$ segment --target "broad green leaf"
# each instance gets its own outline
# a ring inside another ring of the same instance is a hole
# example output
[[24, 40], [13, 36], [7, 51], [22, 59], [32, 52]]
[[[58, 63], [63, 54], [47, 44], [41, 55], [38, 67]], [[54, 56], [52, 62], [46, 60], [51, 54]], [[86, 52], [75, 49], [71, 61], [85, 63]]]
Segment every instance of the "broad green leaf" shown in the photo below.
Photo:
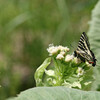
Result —
[[92, 91], [83, 91], [75, 89], [68, 88], [64, 87], [37, 87], [35, 88], [29, 89], [25, 91], [20, 93], [18, 96], [19, 97], [8, 99], [9, 100], [100, 100], [100, 92]]
[[88, 32], [89, 40], [91, 45], [91, 49], [92, 49], [96, 57], [97, 61], [97, 65], [94, 69], [95, 81], [92, 87], [92, 90], [100, 89], [100, 88], [97, 87], [100, 86], [100, 0], [99, 0], [92, 12], [92, 18], [90, 22], [90, 27]]
[[43, 75], [45, 71], [45, 70], [51, 62], [51, 58], [49, 57], [46, 59], [45, 60], [41, 66], [36, 70], [35, 74], [35, 78], [37, 86], [40, 85], [38, 86], [42, 86], [43, 85], [42, 81]]

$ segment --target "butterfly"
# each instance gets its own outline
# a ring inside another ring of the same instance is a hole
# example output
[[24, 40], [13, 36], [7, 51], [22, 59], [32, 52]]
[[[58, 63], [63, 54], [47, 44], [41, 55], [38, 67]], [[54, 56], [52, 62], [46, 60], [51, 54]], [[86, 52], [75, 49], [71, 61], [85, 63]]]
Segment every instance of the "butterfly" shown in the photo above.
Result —
[[84, 31], [81, 35], [80, 40], [79, 40], [77, 49], [74, 51], [74, 56], [81, 59], [82, 63], [83, 62], [87, 61], [90, 65], [91, 63], [93, 67], [94, 66], [96, 65], [96, 61], [97, 61], [95, 58], [95, 57], [94, 53], [90, 50], [90, 45], [88, 39], [88, 38], [85, 32]]

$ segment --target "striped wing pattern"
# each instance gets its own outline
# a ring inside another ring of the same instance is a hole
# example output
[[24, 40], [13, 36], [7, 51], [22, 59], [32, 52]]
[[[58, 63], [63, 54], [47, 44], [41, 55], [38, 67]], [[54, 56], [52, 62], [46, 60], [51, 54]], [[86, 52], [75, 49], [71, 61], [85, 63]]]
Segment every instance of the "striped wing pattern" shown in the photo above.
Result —
[[86, 32], [83, 32], [80, 38], [80, 40], [78, 44], [77, 51], [80, 55], [81, 56], [85, 58], [85, 59], [89, 61], [92, 60], [92, 54], [90, 50], [90, 45], [87, 37], [85, 33]]
[[91, 66], [95, 66], [96, 64], [96, 60], [94, 54], [90, 49], [90, 45], [88, 39], [88, 38], [85, 33], [86, 32], [83, 32], [80, 38], [77, 49], [78, 50], [74, 51], [75, 58], [76, 57], [80, 58], [83, 62], [87, 61], [93, 65]]

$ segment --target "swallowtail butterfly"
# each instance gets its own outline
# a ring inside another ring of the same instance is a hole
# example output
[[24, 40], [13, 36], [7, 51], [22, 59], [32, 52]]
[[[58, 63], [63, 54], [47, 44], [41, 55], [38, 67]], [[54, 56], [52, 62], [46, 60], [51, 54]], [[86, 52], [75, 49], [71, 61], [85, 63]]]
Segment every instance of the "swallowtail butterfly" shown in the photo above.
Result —
[[78, 43], [78, 47], [77, 48], [75, 52], [74, 50], [74, 56], [81, 59], [81, 61], [86, 62], [84, 61], [90, 62], [88, 63], [93, 65], [91, 66], [95, 66], [96, 65], [96, 61], [94, 53], [90, 50], [90, 46], [87, 35], [86, 36], [85, 32], [83, 32]]

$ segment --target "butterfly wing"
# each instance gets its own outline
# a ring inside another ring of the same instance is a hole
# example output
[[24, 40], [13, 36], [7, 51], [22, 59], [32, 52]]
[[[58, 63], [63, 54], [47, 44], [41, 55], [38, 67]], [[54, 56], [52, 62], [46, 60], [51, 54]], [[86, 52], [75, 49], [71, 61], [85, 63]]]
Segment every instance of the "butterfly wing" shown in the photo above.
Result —
[[86, 32], [83, 32], [80, 38], [76, 52], [77, 52], [79, 57], [81, 58], [79, 59], [83, 59], [89, 61], [93, 61], [93, 57], [90, 49], [90, 45], [88, 39], [88, 38], [85, 33]]

